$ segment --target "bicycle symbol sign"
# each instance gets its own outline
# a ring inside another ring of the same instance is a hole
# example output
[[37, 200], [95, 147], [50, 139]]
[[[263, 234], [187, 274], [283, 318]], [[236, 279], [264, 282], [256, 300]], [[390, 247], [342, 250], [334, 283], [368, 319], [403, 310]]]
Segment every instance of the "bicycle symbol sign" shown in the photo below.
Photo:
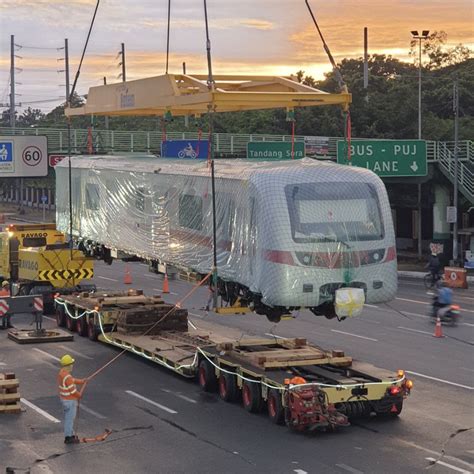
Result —
[[34, 146], [28, 146], [23, 150], [22, 157], [23, 161], [26, 165], [31, 166], [36, 166], [41, 162], [42, 158], [42, 153], [41, 151], [38, 147]]

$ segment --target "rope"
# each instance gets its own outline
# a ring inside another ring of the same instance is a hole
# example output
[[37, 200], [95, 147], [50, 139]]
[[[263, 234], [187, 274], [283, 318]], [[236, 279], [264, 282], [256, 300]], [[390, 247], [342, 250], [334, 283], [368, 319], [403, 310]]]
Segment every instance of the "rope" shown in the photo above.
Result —
[[166, 74], [168, 74], [169, 59], [169, 55], [170, 35], [170, 20], [171, 4], [171, 0], [168, 0], [168, 11], [167, 30], [167, 42], [166, 61]]

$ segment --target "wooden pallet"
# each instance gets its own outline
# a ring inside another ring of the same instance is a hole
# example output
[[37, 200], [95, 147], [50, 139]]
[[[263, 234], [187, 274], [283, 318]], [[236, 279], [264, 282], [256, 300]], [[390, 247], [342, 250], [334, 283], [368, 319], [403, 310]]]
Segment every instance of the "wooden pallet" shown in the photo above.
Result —
[[20, 394], [18, 390], [19, 384], [19, 380], [16, 378], [14, 373], [8, 372], [10, 373], [0, 373], [0, 413], [5, 413], [16, 414], [21, 413], [20, 398]]

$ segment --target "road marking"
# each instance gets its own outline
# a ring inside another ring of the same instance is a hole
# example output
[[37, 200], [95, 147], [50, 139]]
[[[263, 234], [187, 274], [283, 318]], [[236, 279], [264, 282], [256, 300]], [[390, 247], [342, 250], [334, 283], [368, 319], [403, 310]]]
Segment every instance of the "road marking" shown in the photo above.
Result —
[[102, 276], [97, 276], [97, 278], [98, 278], [110, 281], [118, 282], [119, 280], [106, 277]]
[[161, 389], [163, 392], [171, 394], [176, 396], [184, 400], [194, 404], [198, 403], [197, 401], [193, 399], [179, 393], [166, 389]]
[[90, 414], [100, 419], [106, 419], [106, 417], [95, 411], [91, 409], [86, 406], [81, 402], [80, 407], [80, 409], [85, 411]]
[[432, 303], [430, 303], [417, 300], [408, 299], [397, 297], [394, 299], [402, 301], [415, 303], [427, 305]]
[[363, 474], [363, 471], [358, 470], [349, 466], [345, 464], [339, 463], [340, 464], [336, 464], [336, 466], [344, 470], [345, 470], [354, 474]]
[[363, 305], [369, 307], [373, 308], [377, 308], [378, 309], [379, 307], [377, 305], [365, 304]]
[[156, 402], [145, 397], [130, 390], [126, 390], [126, 393], [157, 407], [171, 414], [177, 414], [178, 412], [167, 407], [159, 404]]
[[376, 339], [363, 336], [357, 335], [355, 334], [342, 331], [331, 329], [332, 332], [334, 332], [351, 336], [367, 340], [372, 340], [370, 341], [378, 342], [378, 340]]
[[274, 338], [285, 339], [285, 337], [280, 336], [270, 333], [265, 333], [263, 334]]
[[0, 366], [5, 366], [8, 364], [1, 362], [0, 361]]
[[464, 388], [470, 390], [474, 390], [474, 387], [464, 385], [452, 382], [442, 379], [426, 375], [411, 371], [406, 370], [405, 372], [414, 375], [443, 383], [444, 383], [462, 388]]
[[205, 316], [195, 313], [188, 312], [189, 315], [200, 318], [201, 319]]
[[57, 347], [60, 347], [65, 350], [80, 357], [87, 359], [92, 360], [93, 358], [84, 354], [83, 354], [78, 351], [72, 349], [66, 346], [62, 345], [58, 345]]
[[60, 423], [61, 421], [56, 418], [40, 408], [27, 400], [23, 398], [20, 398], [21, 403], [25, 404], [26, 405], [34, 410], [49, 420], [55, 423]]
[[307, 471], [305, 471], [301, 469], [297, 469], [293, 470], [294, 473], [299, 474], [308, 474]]
[[[174, 295], [176, 296], [179, 294], [171, 291], [170, 290], [168, 294]], [[153, 291], [158, 291], [156, 292], [162, 293], [162, 289], [158, 289], [154, 288]]]
[[197, 327], [197, 325], [196, 327], [190, 319], [188, 319], [188, 322], [191, 327], [195, 330], [199, 329]]
[[[414, 313], [403, 311], [400, 312], [405, 315], [413, 316], [426, 319], [431, 319], [431, 316], [423, 315], [418, 313]], [[457, 325], [462, 325], [470, 327], [474, 327], [474, 324], [461, 322], [458, 322]]]
[[34, 348], [32, 349], [51, 358], [55, 360], [55, 361], [59, 361], [61, 360], [57, 357], [47, 352], [37, 348]]
[[43, 315], [43, 318], [56, 322], [56, 319], [48, 316]]
[[435, 458], [427, 457], [425, 459], [436, 464], [438, 464], [446, 467], [458, 472], [460, 472], [464, 474], [472, 474], [472, 471], [468, 471], [457, 467], [450, 464], [446, 463], [442, 461], [436, 461], [436, 459]]
[[[408, 441], [404, 439], [398, 438], [396, 438], [398, 442], [402, 443], [415, 448], [431, 454], [436, 456], [440, 456], [442, 454], [441, 453], [419, 445], [411, 441]], [[444, 455], [444, 459], [447, 459], [454, 462], [457, 462], [466, 466], [469, 468], [473, 468], [474, 464], [472, 464], [461, 459], [448, 455]]]
[[429, 332], [414, 329], [405, 327], [396, 327], [399, 329], [405, 330], [418, 333], [425, 334], [430, 335], [428, 336], [433, 336], [433, 334]]

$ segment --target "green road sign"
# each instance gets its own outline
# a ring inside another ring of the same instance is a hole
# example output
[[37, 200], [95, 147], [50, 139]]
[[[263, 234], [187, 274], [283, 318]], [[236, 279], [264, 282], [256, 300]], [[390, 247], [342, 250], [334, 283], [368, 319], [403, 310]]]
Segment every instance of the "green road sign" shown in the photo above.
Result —
[[[406, 177], [427, 176], [427, 168], [426, 142], [422, 140], [353, 140], [351, 143], [351, 161], [352, 165], [369, 169], [382, 177]], [[347, 155], [347, 146], [345, 141], [338, 141], [337, 152], [337, 162], [341, 164], [348, 164]]]
[[[252, 159], [281, 160], [290, 159], [292, 158], [291, 154], [292, 146], [292, 142], [248, 142], [247, 147], [247, 158]], [[303, 142], [294, 142], [294, 158], [303, 158], [305, 153], [305, 146]]]

